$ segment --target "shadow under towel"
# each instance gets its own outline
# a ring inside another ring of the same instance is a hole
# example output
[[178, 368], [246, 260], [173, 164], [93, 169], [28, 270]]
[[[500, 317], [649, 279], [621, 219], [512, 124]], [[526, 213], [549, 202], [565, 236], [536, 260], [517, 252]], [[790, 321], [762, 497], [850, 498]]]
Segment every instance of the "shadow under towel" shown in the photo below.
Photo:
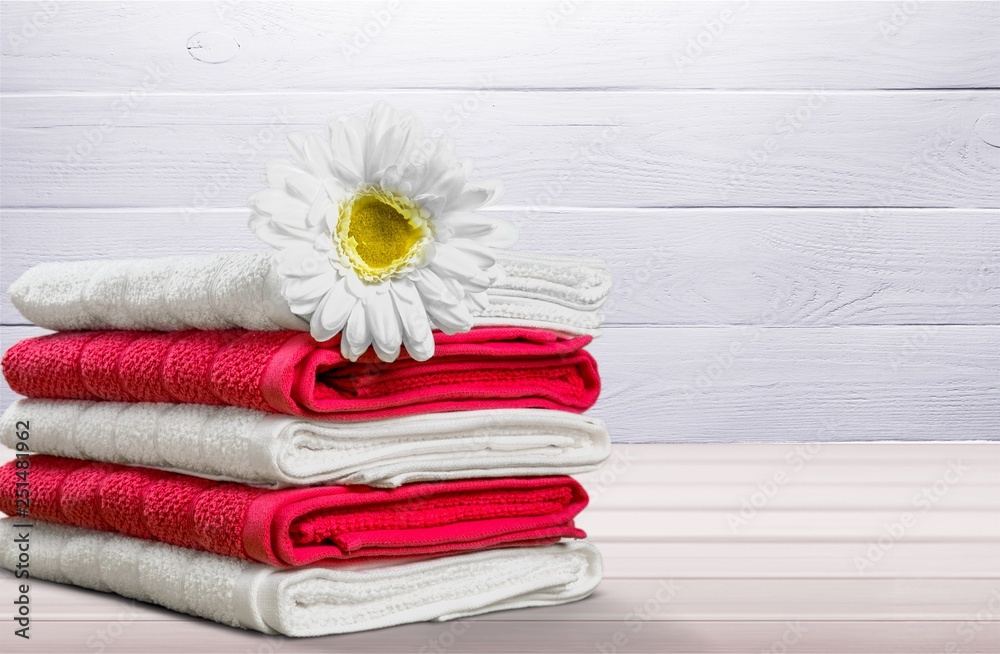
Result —
[[[584, 532], [573, 526], [573, 518], [587, 505], [587, 493], [570, 477], [551, 477], [468, 480], [412, 484], [389, 490], [357, 486], [326, 486], [278, 490], [208, 480], [164, 471], [40, 455], [30, 456], [31, 518], [116, 533], [283, 567], [444, 554], [498, 547], [548, 545], [562, 538], [584, 538]], [[0, 468], [0, 511], [15, 516], [18, 481], [16, 460]]]
[[64, 332], [22, 340], [9, 349], [3, 359], [3, 373], [13, 391], [30, 397], [138, 402], [164, 402], [227, 405], [327, 420], [366, 420], [432, 412], [506, 408], [539, 408], [581, 412], [595, 404], [601, 387], [596, 362], [583, 348], [592, 339], [588, 336], [572, 337], [545, 330], [515, 327], [484, 327], [451, 336], [435, 331], [436, 355], [426, 362], [415, 362], [404, 353], [394, 363], [380, 363], [370, 349], [355, 363], [340, 356], [340, 336], [319, 344], [307, 334], [292, 331], [262, 332], [244, 330], [161, 332], [106, 331]]
[[[31, 578], [49, 580], [117, 594], [236, 627], [296, 637], [349, 633], [415, 622], [448, 620], [501, 610], [562, 604], [586, 598], [598, 585], [602, 576], [602, 561], [596, 548], [584, 542], [567, 542], [546, 547], [501, 549], [371, 567], [278, 569], [259, 564], [108, 533], [36, 522], [31, 529]], [[19, 553], [15, 539], [25, 531], [14, 526], [18, 519], [0, 519], [0, 566], [14, 571]]]

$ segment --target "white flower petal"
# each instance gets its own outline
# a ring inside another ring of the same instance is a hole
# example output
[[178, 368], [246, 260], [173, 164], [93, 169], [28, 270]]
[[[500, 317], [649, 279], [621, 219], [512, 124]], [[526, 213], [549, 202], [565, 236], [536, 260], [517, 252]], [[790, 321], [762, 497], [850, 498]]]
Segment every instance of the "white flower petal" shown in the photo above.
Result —
[[447, 209], [451, 211], [470, 211], [492, 205], [502, 196], [504, 188], [501, 182], [496, 181], [480, 182], [473, 184], [467, 184], [464, 190], [453, 200], [449, 203]]
[[326, 257], [320, 255], [316, 252], [311, 244], [301, 242], [292, 247], [282, 249], [275, 253], [274, 258], [279, 276], [283, 278], [290, 278], [311, 277], [323, 274], [330, 268], [330, 264]]
[[439, 329], [447, 334], [452, 334], [469, 331], [474, 325], [473, 319], [470, 310], [465, 303], [452, 304], [426, 303], [426, 307], [432, 323]]
[[312, 170], [307, 156], [305, 152], [305, 146], [307, 135], [301, 132], [292, 132], [287, 135], [285, 140], [287, 149], [292, 155], [296, 163], [301, 167], [308, 171]]
[[295, 165], [289, 160], [282, 158], [275, 158], [267, 161], [264, 176], [265, 183], [271, 188], [280, 189], [285, 187], [285, 181], [288, 175], [306, 173], [302, 169]]
[[410, 356], [417, 361], [425, 361], [434, 354], [434, 340], [431, 327], [424, 304], [413, 282], [409, 279], [404, 278], [393, 281], [389, 288], [395, 308], [398, 313], [403, 333], [403, 341]]
[[402, 141], [400, 145], [399, 159], [398, 160], [400, 165], [410, 165], [418, 154], [423, 142], [423, 126], [419, 120], [412, 116], [408, 116], [405, 125]]
[[270, 215], [280, 220], [289, 220], [293, 222], [297, 219], [304, 219], [309, 209], [309, 204], [300, 199], [290, 196], [286, 191], [277, 189], [266, 189], [253, 193], [249, 198], [250, 208], [259, 213]]
[[416, 195], [412, 199], [421, 209], [432, 217], [436, 217], [440, 215], [445, 207], [446, 199], [442, 196], [431, 194]]
[[312, 174], [302, 171], [294, 171], [286, 175], [284, 179], [284, 187], [289, 195], [302, 201], [308, 204], [312, 204], [320, 195], [325, 195], [325, 190], [321, 182]]
[[400, 153], [404, 144], [405, 134], [405, 127], [400, 125], [391, 127], [374, 146], [368, 168], [368, 175], [370, 179], [381, 178], [389, 167], [395, 166], [400, 161]]
[[409, 116], [398, 111], [391, 105], [383, 101], [379, 101], [373, 105], [365, 119], [365, 126], [370, 136], [377, 140], [381, 138], [385, 133], [393, 127], [405, 121]]
[[461, 301], [461, 295], [456, 295], [433, 270], [426, 267], [413, 271], [410, 276], [425, 303], [432, 302], [438, 304], [452, 304]]
[[330, 300], [329, 293], [321, 297], [312, 310], [310, 320], [310, 334], [316, 341], [321, 342], [328, 339], [325, 332], [322, 327], [321, 316], [327, 302]]
[[387, 287], [383, 287], [370, 294], [365, 303], [365, 310], [368, 327], [371, 334], [375, 351], [379, 359], [387, 362], [395, 360], [398, 356], [402, 342], [402, 335], [400, 322]]
[[326, 341], [333, 337], [344, 328], [357, 302], [356, 298], [348, 292], [346, 281], [342, 278], [338, 278], [326, 295], [324, 305], [316, 310], [311, 325], [312, 336], [318, 341]]
[[445, 213], [442, 217], [440, 223], [446, 230], [452, 239], [469, 239], [483, 246], [496, 247], [509, 247], [517, 241], [517, 229], [509, 222], [500, 218], [465, 211]]
[[297, 228], [287, 227], [277, 222], [270, 216], [257, 213], [252, 213], [248, 223], [250, 228], [260, 239], [276, 248], [287, 248], [296, 246], [315, 238], [314, 230], [306, 226]]
[[414, 190], [417, 195], [433, 192], [434, 187], [453, 171], [461, 172], [461, 166], [454, 156], [452, 141], [446, 137], [442, 137], [431, 155], [423, 165], [423, 175]]
[[465, 238], [456, 238], [449, 241], [448, 245], [460, 251], [474, 261], [475, 265], [485, 271], [496, 265], [496, 256], [491, 248], [473, 240]]
[[356, 361], [371, 345], [372, 337], [366, 322], [366, 312], [363, 302], [357, 302], [353, 308], [342, 335], [341, 348], [342, 356], [352, 361]]
[[[338, 280], [336, 273], [331, 267], [328, 272], [311, 277], [289, 278], [282, 288], [283, 293], [290, 304], [313, 302], [313, 306], [322, 297], [328, 293]], [[300, 314], [303, 312], [293, 309], [293, 313]]]
[[487, 293], [485, 292], [469, 293], [467, 296], [472, 305], [478, 310], [481, 311], [485, 309], [489, 306], [489, 299]]
[[438, 243], [434, 257], [430, 263], [430, 267], [443, 279], [454, 279], [464, 287], [474, 292], [485, 291], [490, 285], [489, 277], [477, 264], [475, 259], [470, 255], [448, 244]]
[[336, 176], [347, 185], [355, 185], [363, 181], [364, 165], [364, 155], [366, 144], [366, 129], [361, 120], [353, 117], [342, 116], [329, 121], [328, 128], [333, 158], [331, 164], [331, 168]]

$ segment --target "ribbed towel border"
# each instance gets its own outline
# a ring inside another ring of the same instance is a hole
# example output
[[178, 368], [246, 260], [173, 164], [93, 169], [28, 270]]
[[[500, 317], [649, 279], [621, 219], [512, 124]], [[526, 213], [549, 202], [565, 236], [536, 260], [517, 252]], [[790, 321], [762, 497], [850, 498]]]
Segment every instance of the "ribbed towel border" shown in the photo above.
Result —
[[319, 344], [307, 334], [292, 331], [270, 332], [240, 330], [168, 332], [103, 331], [62, 332], [22, 340], [8, 349], [3, 358], [3, 374], [12, 390], [27, 397], [138, 402], [168, 402], [234, 406], [324, 420], [369, 420], [436, 412], [507, 408], [541, 408], [582, 412], [595, 403], [601, 387], [595, 359], [583, 349], [592, 337], [572, 337], [545, 330], [509, 326], [476, 328], [453, 336], [435, 332], [436, 354], [430, 361], [416, 362], [404, 354], [390, 364], [379, 362], [371, 350], [354, 363], [341, 356], [338, 336]]

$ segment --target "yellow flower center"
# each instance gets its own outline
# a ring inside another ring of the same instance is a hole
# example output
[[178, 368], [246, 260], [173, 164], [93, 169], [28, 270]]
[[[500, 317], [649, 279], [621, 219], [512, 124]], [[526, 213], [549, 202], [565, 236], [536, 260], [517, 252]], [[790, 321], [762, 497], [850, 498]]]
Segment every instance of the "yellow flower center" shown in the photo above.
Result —
[[376, 188], [365, 188], [341, 205], [335, 236], [342, 254], [346, 257], [360, 278], [370, 282], [380, 282], [392, 276], [419, 255], [431, 236], [429, 223], [421, 214], [419, 209], [407, 198]]

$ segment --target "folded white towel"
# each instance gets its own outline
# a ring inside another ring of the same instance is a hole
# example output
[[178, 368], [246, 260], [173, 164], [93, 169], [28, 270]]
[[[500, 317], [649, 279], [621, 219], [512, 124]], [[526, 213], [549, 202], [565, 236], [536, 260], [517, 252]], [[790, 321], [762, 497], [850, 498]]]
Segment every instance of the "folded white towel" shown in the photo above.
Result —
[[131, 403], [26, 399], [11, 404], [0, 420], [0, 442], [13, 449], [17, 443], [15, 422], [29, 421], [31, 451], [60, 456], [160, 468], [205, 477], [274, 486], [332, 483], [394, 487], [405, 483], [481, 477], [567, 475], [593, 471], [610, 455], [610, 436], [601, 420], [570, 413], [538, 409], [487, 410], [419, 415], [357, 423], [320, 422], [233, 407], [156, 403]]
[[[282, 297], [271, 250], [221, 254], [141, 259], [47, 263], [32, 267], [9, 287], [10, 299], [24, 317], [42, 327], [55, 330], [120, 329], [172, 331], [193, 328], [200, 329], [309, 330], [308, 323], [292, 313]], [[610, 273], [603, 262], [595, 260], [502, 251], [497, 256], [506, 277], [487, 291], [490, 303], [475, 316], [475, 325], [518, 325], [553, 329], [574, 333], [595, 334], [603, 319], [597, 311], [611, 291]]]
[[237, 627], [290, 636], [314, 636], [362, 631], [414, 622], [451, 619], [500, 610], [567, 603], [587, 597], [602, 579], [602, 563], [598, 550], [585, 542], [568, 542], [545, 547], [500, 549], [419, 561], [340, 568], [280, 569], [116, 534], [36, 522], [31, 529], [14, 527], [24, 522], [11, 518], [0, 521], [0, 564], [11, 571], [17, 566], [19, 551], [15, 538], [28, 533], [31, 577], [110, 592]]

